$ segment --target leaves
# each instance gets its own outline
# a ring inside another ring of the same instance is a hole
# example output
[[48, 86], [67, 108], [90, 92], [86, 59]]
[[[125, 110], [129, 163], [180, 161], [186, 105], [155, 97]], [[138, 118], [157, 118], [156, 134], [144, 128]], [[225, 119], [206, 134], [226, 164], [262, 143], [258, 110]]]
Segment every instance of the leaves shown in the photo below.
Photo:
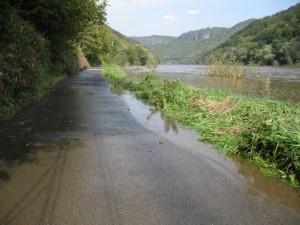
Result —
[[246, 28], [232, 36], [227, 41], [211, 52], [205, 57], [220, 55], [224, 58], [235, 56], [237, 61], [247, 64], [252, 62], [263, 65], [283, 65], [288, 64], [288, 65], [300, 63], [300, 40], [299, 29], [300, 19], [298, 15], [300, 14], [300, 2], [298, 4], [285, 11], [277, 13], [273, 16], [262, 18], [264, 19], [257, 20], [249, 24]]
[[106, 13], [105, 11], [107, 4], [106, 0], [99, 4], [94, 0], [70, 0], [66, 1], [62, 0], [43, 0], [25, 1], [17, 0], [12, 2], [12, 6], [19, 8], [21, 11], [21, 16], [26, 20], [28, 20], [36, 26], [38, 30], [42, 32], [49, 40], [54, 41], [60, 41], [60, 42], [76, 38], [80, 32], [84, 30], [85, 27], [93, 23], [104, 24], [106, 20]]

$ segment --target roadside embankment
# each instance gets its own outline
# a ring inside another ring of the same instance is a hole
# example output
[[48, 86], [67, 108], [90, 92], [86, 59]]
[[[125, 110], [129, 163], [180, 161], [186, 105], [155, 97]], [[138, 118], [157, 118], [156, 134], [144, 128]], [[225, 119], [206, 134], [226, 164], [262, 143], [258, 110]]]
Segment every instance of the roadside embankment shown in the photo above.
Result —
[[196, 89], [188, 86], [177, 81], [169, 81], [161, 79], [155, 74], [149, 73], [140, 79], [129, 79], [119, 68], [109, 65], [103, 65], [103, 71], [105, 76], [108, 81], [116, 85], [120, 85], [134, 93], [138, 97], [160, 109], [162, 113], [177, 120], [184, 126], [197, 130], [200, 136], [199, 140], [214, 144], [221, 152], [230, 155], [239, 155], [243, 158], [250, 161], [259, 166], [263, 173], [270, 176], [275, 176], [295, 187], [299, 188], [300, 178], [300, 104], [294, 105], [279, 101], [276, 101], [265, 98], [253, 98], [237, 95], [227, 91], [214, 90], [210, 89]]

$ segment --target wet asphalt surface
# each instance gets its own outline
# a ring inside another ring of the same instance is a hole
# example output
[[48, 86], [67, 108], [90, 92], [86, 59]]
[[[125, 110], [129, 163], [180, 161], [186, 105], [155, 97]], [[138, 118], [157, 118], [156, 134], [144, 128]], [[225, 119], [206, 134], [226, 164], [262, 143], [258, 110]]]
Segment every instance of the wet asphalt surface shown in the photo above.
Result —
[[94, 68], [80, 73], [65, 80], [53, 91], [41, 100], [34, 102], [0, 127], [0, 224], [57, 225], [81, 224], [122, 225], [175, 225], [184, 224], [188, 225], [231, 224], [246, 225], [299, 224], [300, 214], [275, 203], [251, 196], [247, 192], [247, 188], [229, 173], [210, 163], [196, 152], [183, 148], [146, 129], [136, 121], [121, 98], [109, 91], [109, 86], [100, 74], [100, 68]]

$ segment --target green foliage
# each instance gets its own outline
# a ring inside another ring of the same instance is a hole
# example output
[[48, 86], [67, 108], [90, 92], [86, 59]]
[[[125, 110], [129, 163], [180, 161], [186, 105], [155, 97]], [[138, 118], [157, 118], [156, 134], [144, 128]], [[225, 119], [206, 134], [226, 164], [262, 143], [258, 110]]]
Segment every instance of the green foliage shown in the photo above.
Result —
[[126, 74], [120, 69], [118, 68], [120, 67], [114, 66], [110, 66], [107, 64], [103, 64], [102, 69], [104, 71], [105, 75], [105, 77], [111, 81], [115, 81], [121, 83], [121, 81], [125, 78]]
[[200, 140], [212, 143], [219, 149], [227, 154], [236, 154], [240, 155], [244, 158], [252, 161], [259, 166], [265, 174], [271, 174], [296, 187], [299, 187], [300, 181], [300, 105], [292, 105], [281, 102], [277, 102], [264, 98], [253, 98], [238, 96], [225, 91], [206, 89], [196, 89], [188, 86], [177, 81], [170, 81], [164, 80], [153, 74], [148, 74], [140, 80], [129, 80], [120, 69], [106, 65], [103, 65], [103, 71], [105, 75], [111, 83], [119, 84], [133, 92], [139, 97], [162, 110], [164, 114], [177, 120], [185, 126], [195, 129], [199, 132]]
[[[202, 61], [202, 56], [209, 52], [226, 40], [233, 34], [243, 28], [247, 25], [254, 20], [249, 20], [238, 24], [231, 28], [220, 28], [216, 27], [204, 29], [193, 31], [183, 34], [179, 37], [158, 36], [156, 35], [148, 37], [132, 37], [133, 39], [142, 43], [150, 49], [154, 54], [158, 56], [161, 63], [170, 64], [194, 64], [198, 63]], [[201, 39], [193, 40], [198, 33], [205, 34], [203, 33], [210, 34], [210, 39]]]
[[50, 74], [45, 74], [42, 76], [38, 77], [38, 79], [34, 88], [35, 89], [29, 89], [25, 92], [21, 92], [23, 93], [16, 99], [14, 99], [9, 96], [0, 99], [0, 105], [1, 103], [0, 112], [0, 123], [5, 120], [11, 118], [12, 115], [21, 108], [25, 105], [31, 100], [33, 99], [37, 99], [41, 98], [44, 94], [51, 90], [55, 84], [64, 79], [68, 75], [59, 73], [60, 74], [54, 74], [48, 75]]
[[159, 45], [149, 46], [150, 50], [154, 52], [154, 54], [158, 55], [160, 59], [161, 63], [174, 64], [194, 64], [198, 63], [202, 55], [209, 51], [215, 46], [216, 46], [222, 42], [221, 38], [215, 38], [217, 39], [204, 40], [200, 41], [180, 42], [176, 41], [172, 43], [166, 45], [162, 44]]
[[0, 33], [1, 31], [0, 45], [0, 122], [12, 116], [20, 107], [28, 102], [31, 98], [39, 97], [52, 87], [56, 83], [66, 76], [62, 73], [53, 75], [50, 75], [49, 71], [52, 66], [50, 60], [50, 52], [48, 48], [48, 41], [40, 34], [36, 30], [30, 23], [20, 18], [15, 10], [7, 4], [0, 9], [4, 12], [0, 14]]
[[77, 49], [78, 39], [80, 38], [80, 34], [89, 26], [93, 24], [104, 24], [106, 20], [106, 13], [105, 11], [107, 4], [106, 0], [99, 3], [95, 0], [72, 0], [68, 1], [58, 0], [34, 0], [30, 1], [16, 0], [9, 1], [10, 5], [18, 11], [20, 17], [29, 22], [49, 41], [49, 47], [51, 54], [51, 61], [55, 66], [51, 68], [60, 68], [70, 74], [79, 69], [76, 66], [76, 62], [78, 58]]
[[85, 69], [89, 67], [89, 63], [84, 55], [83, 51], [78, 47], [75, 45], [64, 45], [66, 46], [61, 46], [61, 51], [56, 54], [52, 59], [53, 61], [52, 60], [51, 72], [55, 72], [66, 73], [69, 75], [72, 75], [81, 70]]
[[[44, 81], [51, 83], [53, 79], [48, 79], [50, 74], [73, 74], [80, 70], [89, 66], [87, 59], [93, 64], [100, 64], [103, 62], [115, 63], [119, 65], [145, 65], [154, 66], [156, 62], [155, 58], [150, 51], [142, 46], [135, 43], [123, 35], [113, 30], [105, 25], [106, 17], [106, 9], [107, 3], [105, 0], [100, 3], [95, 0], [73, 0], [69, 1], [57, 0], [34, 0], [30, 1], [16, 0], [8, 0], [0, 2], [0, 30], [1, 34], [0, 41], [0, 101], [2, 109], [7, 108], [7, 110], [1, 114], [5, 115], [21, 102], [31, 98], [40, 92], [40, 87], [44, 85]], [[7, 116], [0, 116], [0, 119]]]
[[38, 74], [42, 74], [46, 71], [50, 63], [49, 59], [50, 53], [47, 47], [47, 41], [27, 22], [21, 19], [12, 8], [7, 7], [6, 10], [7, 15], [9, 15], [0, 25], [0, 31], [3, 35], [0, 41], [0, 101], [4, 99], [18, 99], [25, 92], [35, 87]]
[[105, 1], [99, 4], [94, 0], [70, 0], [66, 1], [62, 0], [33, 0], [29, 1], [17, 0], [11, 0], [11, 5], [19, 9], [23, 18], [29, 21], [36, 26], [36, 28], [48, 38], [52, 42], [59, 43], [76, 38], [80, 32], [82, 32], [90, 23], [104, 24], [106, 20], [106, 14], [105, 9], [107, 5]]
[[121, 66], [128, 65], [146, 65], [151, 59], [151, 64], [156, 65], [156, 60], [152, 53], [144, 47], [142, 45], [134, 43], [133, 41], [119, 33], [108, 27], [104, 25], [99, 25], [95, 24], [87, 27], [81, 34], [79, 44], [80, 47], [86, 55], [89, 61], [93, 64], [100, 64], [104, 62], [109, 63], [114, 63]]
[[[28, 2], [15, 0], [17, 1], [1, 1], [0, 6], [0, 31], [1, 35], [0, 40], [0, 121], [11, 114], [24, 103], [48, 89], [44, 87], [53, 86], [65, 73], [72, 74], [76, 72], [80, 69], [85, 68], [88, 64], [81, 49], [76, 45], [75, 32], [71, 35], [63, 28], [58, 29], [55, 34], [50, 32], [51, 25], [59, 27], [64, 23], [54, 25], [54, 23], [59, 17], [64, 15], [60, 10], [69, 11], [64, 7], [58, 9], [54, 7], [64, 3], [62, 1], [32, 1]], [[46, 16], [53, 15], [58, 12], [62, 14], [48, 21], [40, 20], [42, 16]], [[44, 23], [43, 30], [42, 31], [38, 25]], [[38, 12], [45, 13], [38, 16]], [[54, 36], [60, 39], [58, 42]], [[94, 17], [94, 21], [98, 20]]]
[[300, 58], [300, 4], [298, 4], [285, 11], [280, 12], [272, 16], [257, 20], [251, 23], [244, 29], [234, 35], [228, 40], [217, 48], [204, 56], [207, 58], [212, 55], [221, 55], [226, 58], [235, 56], [235, 60], [247, 64], [253, 62], [262, 65], [285, 65], [300, 64]]
[[138, 59], [141, 65], [146, 65], [148, 53], [146, 49], [141, 45], [139, 45], [139, 44], [135, 46], [135, 50], [137, 54]]

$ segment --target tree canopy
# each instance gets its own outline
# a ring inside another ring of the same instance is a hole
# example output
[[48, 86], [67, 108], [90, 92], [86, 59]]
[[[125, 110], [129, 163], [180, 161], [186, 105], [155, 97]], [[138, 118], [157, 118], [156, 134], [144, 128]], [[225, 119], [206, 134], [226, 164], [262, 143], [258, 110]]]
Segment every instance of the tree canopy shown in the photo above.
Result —
[[11, 0], [10, 2], [13, 7], [19, 9], [21, 17], [25, 20], [27, 20], [34, 24], [37, 29], [50, 40], [58, 41], [68, 40], [76, 38], [80, 32], [82, 32], [88, 25], [96, 23], [99, 24], [104, 24], [106, 21], [106, 12], [105, 10], [107, 5], [106, 1], [99, 3], [94, 0], [67, 0], [69, 1], [61, 0]]
[[300, 3], [284, 11], [280, 12], [272, 16], [269, 16], [251, 23], [244, 29], [234, 35], [205, 57], [218, 55], [224, 58], [233, 58], [237, 61], [241, 62], [245, 64], [254, 63], [264, 65], [283, 65], [300, 64]]

